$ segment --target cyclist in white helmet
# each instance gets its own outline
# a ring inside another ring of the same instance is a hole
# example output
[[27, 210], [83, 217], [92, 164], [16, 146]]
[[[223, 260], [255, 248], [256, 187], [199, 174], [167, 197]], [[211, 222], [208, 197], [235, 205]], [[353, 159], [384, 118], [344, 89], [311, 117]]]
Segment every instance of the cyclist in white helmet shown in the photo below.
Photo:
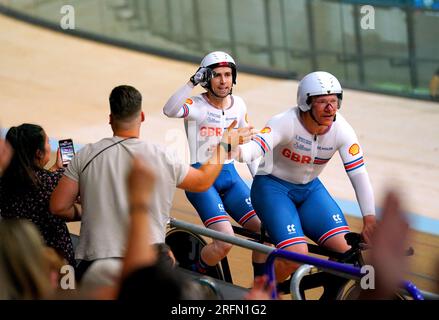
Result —
[[[318, 244], [338, 252], [343, 252], [349, 249], [343, 235], [350, 231], [342, 211], [318, 178], [324, 167], [338, 150], [356, 194], [363, 217], [363, 226], [362, 233], [364, 240], [368, 242], [375, 226], [375, 212], [374, 195], [364, 163], [363, 152], [353, 129], [338, 111], [341, 105], [343, 94], [342, 88], [337, 78], [330, 73], [319, 71], [308, 74], [300, 81], [297, 96], [297, 106], [273, 117], [251, 142], [240, 147], [240, 161], [248, 161], [264, 155], [252, 185], [251, 195], [256, 212], [277, 248], [300, 253], [308, 253], [305, 235]], [[277, 281], [285, 280], [297, 267], [296, 263], [280, 260], [276, 265]]]
[[[232, 94], [233, 85], [236, 84], [237, 70], [235, 61], [229, 54], [219, 51], [208, 53], [202, 60], [199, 68], [186, 84], [175, 92], [166, 103], [163, 109], [165, 116], [177, 118], [184, 118], [185, 127], [190, 149], [191, 165], [197, 168], [209, 159], [211, 150], [221, 139], [224, 128], [237, 119], [237, 128], [249, 126], [247, 119], [247, 109], [243, 100], [239, 97]], [[205, 226], [214, 230], [233, 235], [233, 231], [228, 214], [246, 229], [256, 232], [260, 232], [260, 220], [256, 215], [250, 200], [250, 189], [237, 173], [232, 159], [225, 163], [222, 171], [212, 187], [208, 191], [200, 193], [186, 192], [187, 197], [197, 211]], [[217, 240], [213, 241], [201, 250], [199, 261], [193, 267], [194, 271], [206, 273], [210, 266], [214, 266], [227, 255], [231, 248], [231, 244]], [[265, 254], [253, 252], [253, 266], [255, 276], [263, 274], [264, 268]], [[207, 90], [202, 94], [191, 97], [191, 91], [198, 83]]]

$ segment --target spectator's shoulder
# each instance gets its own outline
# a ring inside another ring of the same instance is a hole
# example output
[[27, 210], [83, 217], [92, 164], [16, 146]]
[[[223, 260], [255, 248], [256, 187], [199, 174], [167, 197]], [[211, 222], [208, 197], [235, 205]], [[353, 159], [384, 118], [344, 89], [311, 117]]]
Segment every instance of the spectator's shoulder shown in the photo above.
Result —
[[39, 169], [35, 171], [36, 176], [40, 179], [52, 178], [55, 177], [61, 177], [63, 172], [64, 172], [64, 169], [59, 169], [55, 171], [51, 171], [46, 169]]
[[88, 155], [96, 150], [100, 148], [102, 148], [104, 139], [94, 143], [89, 143], [84, 145], [78, 150], [76, 150], [75, 155], [76, 156], [83, 156]]
[[43, 186], [48, 186], [51, 188], [55, 186], [58, 183], [62, 176], [64, 172], [64, 168], [55, 171], [51, 171], [44, 169], [37, 170], [35, 174], [38, 178], [40, 182]]

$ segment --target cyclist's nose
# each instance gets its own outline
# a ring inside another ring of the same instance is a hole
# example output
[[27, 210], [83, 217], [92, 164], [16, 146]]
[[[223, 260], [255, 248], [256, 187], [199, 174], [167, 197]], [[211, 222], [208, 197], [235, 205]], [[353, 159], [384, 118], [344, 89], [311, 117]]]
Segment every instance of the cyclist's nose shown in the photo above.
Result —
[[327, 103], [325, 108], [326, 108], [330, 111], [335, 110], [337, 109], [336, 105], [337, 104], [333, 102], [329, 102]]

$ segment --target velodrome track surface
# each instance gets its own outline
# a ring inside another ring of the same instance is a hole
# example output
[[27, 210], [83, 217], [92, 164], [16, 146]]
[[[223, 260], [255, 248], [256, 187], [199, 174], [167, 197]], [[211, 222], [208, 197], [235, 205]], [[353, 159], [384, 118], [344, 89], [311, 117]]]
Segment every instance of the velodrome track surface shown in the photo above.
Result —
[[[196, 69], [196, 65], [157, 57], [71, 37], [30, 25], [0, 15], [0, 102], [0, 126], [5, 128], [25, 122], [41, 124], [50, 136], [57, 139], [70, 138], [81, 144], [92, 142], [112, 134], [108, 122], [108, 95], [113, 87], [120, 84], [131, 84], [142, 92], [144, 100], [143, 105], [147, 118], [142, 130], [142, 138], [158, 143], [181, 147], [179, 151], [187, 160], [183, 123], [178, 119], [168, 119], [162, 113], [162, 106], [173, 91], [183, 84]], [[439, 154], [439, 104], [348, 90], [346, 90], [341, 111], [355, 129], [365, 151], [366, 161], [378, 204], [389, 185], [398, 186], [403, 192], [407, 210], [429, 219], [434, 227], [439, 219], [437, 207], [439, 200], [439, 165], [437, 161]], [[256, 128], [262, 128], [267, 119], [295, 104], [296, 81], [278, 80], [240, 73], [234, 93], [244, 98], [248, 106], [250, 119]], [[437, 292], [435, 280], [438, 273], [439, 237], [414, 231], [411, 246], [415, 248], [415, 256], [410, 258], [412, 274], [407, 278], [412, 280], [422, 289]], [[323, 173], [322, 180], [335, 197], [346, 200], [355, 200], [355, 195], [339, 158], [335, 156]], [[237, 284], [249, 286], [252, 278], [250, 252], [235, 247], [229, 257], [233, 276]], [[173, 216], [195, 223], [199, 220], [182, 192], [178, 191], [174, 200]], [[357, 218], [348, 218], [353, 230], [359, 230], [361, 223]], [[251, 178], [244, 165], [239, 170], [246, 179]], [[78, 224], [70, 224], [72, 232], [79, 232]], [[200, 92], [199, 87], [193, 94]]]

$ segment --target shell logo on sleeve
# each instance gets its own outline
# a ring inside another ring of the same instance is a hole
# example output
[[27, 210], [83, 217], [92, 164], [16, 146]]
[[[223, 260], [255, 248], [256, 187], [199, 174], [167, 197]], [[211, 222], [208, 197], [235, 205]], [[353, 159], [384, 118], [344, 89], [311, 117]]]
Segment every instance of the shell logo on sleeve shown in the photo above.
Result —
[[189, 98], [187, 99], [186, 99], [185, 103], [191, 105], [193, 104], [193, 100]]
[[270, 133], [271, 132], [271, 128], [269, 127], [265, 127], [259, 132], [264, 133]]
[[349, 153], [353, 156], [357, 155], [360, 151], [360, 149], [359, 145], [355, 143], [356, 144], [351, 145], [351, 147], [349, 149]]

